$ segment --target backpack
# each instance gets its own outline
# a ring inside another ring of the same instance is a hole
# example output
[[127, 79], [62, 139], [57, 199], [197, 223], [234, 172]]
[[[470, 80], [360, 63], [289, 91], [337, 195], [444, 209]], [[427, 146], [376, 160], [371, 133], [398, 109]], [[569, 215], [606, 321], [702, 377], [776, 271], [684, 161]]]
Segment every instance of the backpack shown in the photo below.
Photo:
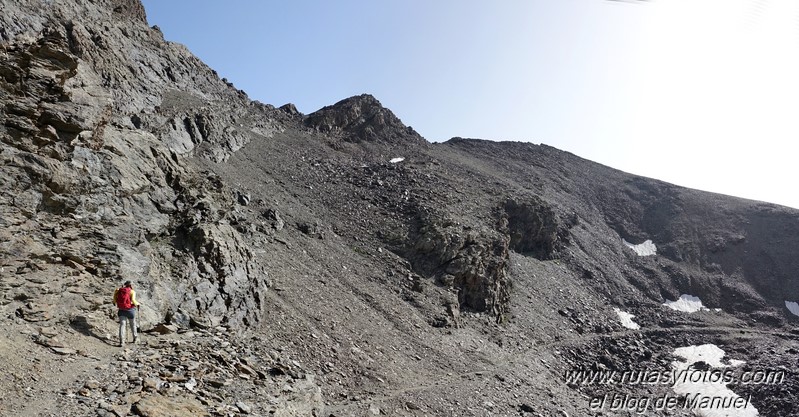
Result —
[[132, 289], [129, 287], [121, 287], [118, 291], [116, 300], [118, 308], [121, 310], [129, 310], [133, 308], [132, 295]]

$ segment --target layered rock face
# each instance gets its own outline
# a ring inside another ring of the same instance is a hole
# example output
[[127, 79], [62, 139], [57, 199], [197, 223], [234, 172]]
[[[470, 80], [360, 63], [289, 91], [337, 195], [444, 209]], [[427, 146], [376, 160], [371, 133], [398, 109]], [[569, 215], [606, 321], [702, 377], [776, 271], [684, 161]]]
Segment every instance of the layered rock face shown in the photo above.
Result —
[[[164, 42], [158, 30], [148, 28], [140, 2], [85, 3], [55, 2], [44, 9], [39, 2], [23, 2], [3, 15], [4, 56], [0, 77], [0, 137], [3, 159], [3, 258], [10, 269], [33, 262], [43, 264], [28, 271], [46, 281], [62, 282], [67, 274], [78, 288], [93, 285], [109, 288], [129, 278], [137, 283], [150, 300], [144, 314], [158, 321], [169, 311], [182, 313], [178, 316], [212, 323], [254, 321], [261, 317], [261, 309], [254, 300], [266, 290], [266, 277], [252, 261], [252, 254], [235, 229], [226, 223], [226, 215], [236, 209], [224, 184], [208, 185], [209, 180], [182, 157], [197, 155], [213, 160], [223, 160], [250, 138], [232, 127], [231, 120], [271, 111], [269, 107], [249, 103], [244, 94], [228, 86], [184, 48]], [[248, 129], [247, 135], [269, 135], [275, 128], [267, 120]], [[23, 285], [24, 296], [34, 298], [33, 291]]]

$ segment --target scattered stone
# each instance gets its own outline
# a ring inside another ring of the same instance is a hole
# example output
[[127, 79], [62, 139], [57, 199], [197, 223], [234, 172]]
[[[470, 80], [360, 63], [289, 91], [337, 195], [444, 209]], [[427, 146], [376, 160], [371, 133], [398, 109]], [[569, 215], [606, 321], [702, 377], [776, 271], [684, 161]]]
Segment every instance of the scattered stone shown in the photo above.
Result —
[[156, 325], [150, 330], [150, 331], [163, 335], [174, 333], [177, 331], [177, 326], [172, 324], [168, 324], [160, 323]]
[[251, 197], [249, 193], [243, 193], [239, 191], [236, 192], [237, 201], [240, 205], [245, 206], [249, 205], [250, 201], [251, 201]]
[[189, 380], [184, 383], [184, 387], [188, 390], [193, 392], [197, 385], [197, 382], [195, 378], [190, 378]]
[[97, 409], [96, 410], [96, 415], [99, 417], [116, 417], [116, 414], [111, 411], [107, 410], [103, 408], [99, 408]]
[[77, 351], [73, 349], [69, 348], [59, 347], [51, 347], [51, 350], [56, 353], [60, 355], [73, 355], [77, 353]]
[[205, 390], [201, 390], [200, 393], [202, 396], [207, 397], [214, 400], [218, 402], [223, 402], [224, 400], [222, 397], [212, 392]]
[[105, 400], [100, 400], [98, 403], [98, 408], [109, 411], [114, 411], [113, 407], [110, 403]]
[[27, 303], [26, 305], [17, 309], [16, 313], [25, 320], [31, 322], [38, 322], [50, 320], [53, 316], [52, 306], [43, 304], [33, 303]]
[[214, 379], [209, 379], [211, 378], [203, 380], [205, 383], [215, 388], [221, 388], [229, 384], [228, 383], [228, 382], [224, 380]]
[[414, 410], [416, 411], [421, 410], [421, 407], [419, 406], [415, 403], [410, 401], [406, 401], [405, 403], [405, 407], [410, 410]]
[[56, 336], [60, 333], [53, 327], [43, 327], [39, 329], [39, 333], [44, 336], [52, 338]]
[[306, 235], [320, 239], [324, 239], [324, 232], [321, 227], [321, 225], [317, 222], [313, 223], [305, 222], [299, 222], [295, 225], [299, 231]]
[[193, 398], [184, 398], [176, 397], [168, 398], [157, 394], [142, 399], [133, 405], [132, 411], [143, 417], [184, 417], [209, 416], [209, 414], [200, 402]]
[[277, 231], [282, 230], [285, 224], [279, 213], [276, 209], [270, 208], [263, 213], [263, 217], [267, 219], [270, 223], [272, 228]]
[[178, 375], [176, 376], [172, 376], [166, 377], [166, 380], [171, 383], [184, 383], [188, 381], [190, 379], [184, 375]]
[[155, 378], [145, 378], [142, 385], [144, 389], [153, 390], [155, 390], [164, 382], [159, 379]]
[[241, 372], [248, 375], [252, 376], [256, 376], [258, 375], [256, 371], [252, 368], [242, 363], [236, 363], [236, 368]]
[[252, 407], [243, 402], [240, 401], [235, 403], [236, 406], [240, 412], [246, 414], [250, 414], [252, 411]]

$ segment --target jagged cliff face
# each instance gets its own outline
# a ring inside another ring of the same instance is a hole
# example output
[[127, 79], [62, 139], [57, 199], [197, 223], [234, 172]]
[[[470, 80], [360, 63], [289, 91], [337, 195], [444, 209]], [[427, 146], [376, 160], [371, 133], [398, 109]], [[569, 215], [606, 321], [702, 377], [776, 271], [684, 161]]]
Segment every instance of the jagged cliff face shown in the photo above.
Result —
[[[193, 155], [221, 162], [254, 135], [270, 135], [276, 127], [265, 114], [272, 109], [248, 101], [245, 95], [218, 79], [214, 73], [181, 46], [165, 42], [157, 29], [148, 28], [140, 2], [51, 2], [46, 6], [32, 0], [4, 10], [2, 21], [4, 43], [0, 95], [4, 105], [0, 117], [3, 163], [3, 259], [10, 271], [33, 262], [32, 273], [42, 274], [44, 280], [64, 281], [75, 275], [99, 288], [111, 287], [121, 280], [132, 279], [142, 284], [145, 295], [153, 300], [144, 313], [155, 321], [169, 312], [184, 321], [249, 323], [262, 317], [257, 295], [266, 290], [266, 273], [252, 262], [252, 252], [225, 218], [236, 206], [228, 190], [208, 173], [200, 173], [187, 159]], [[59, 301], [27, 294], [39, 304], [22, 308], [60, 316], [67, 311], [49, 310]], [[241, 119], [260, 118], [241, 132]]]
[[[2, 316], [45, 326], [79, 322], [100, 330], [113, 309], [107, 301], [115, 286], [129, 278], [137, 284], [144, 322], [212, 331], [222, 324], [233, 333], [253, 334], [264, 347], [299, 358], [321, 376], [318, 383], [334, 412], [370, 411], [374, 392], [406, 415], [484, 412], [515, 413], [520, 394], [555, 406], [538, 410], [580, 410], [581, 393], [551, 382], [559, 370], [580, 360], [622, 361], [637, 355], [655, 365], [669, 364], [668, 341], [660, 337], [647, 351], [625, 344], [609, 347], [597, 342], [620, 335], [611, 306], [624, 307], [664, 332], [676, 323], [708, 320], [703, 326], [741, 326], [752, 321], [780, 328], [796, 323], [783, 304], [799, 298], [797, 247], [799, 211], [695, 191], [613, 170], [550, 147], [455, 138], [443, 144], [428, 143], [371, 95], [354, 96], [305, 116], [290, 104], [279, 108], [252, 101], [192, 55], [185, 47], [165, 41], [157, 28], [149, 28], [139, 1], [29, 0], [4, 7], [0, 22], [3, 58], [0, 62], [0, 290]], [[719, 318], [689, 319], [663, 309], [662, 302], [685, 293], [699, 296], [707, 306], [722, 309]], [[658, 246], [657, 256], [638, 257], [622, 240], [639, 244], [649, 238]], [[547, 351], [529, 349], [530, 344], [571, 349], [566, 340], [584, 347], [547, 356], [554, 366], [537, 359]], [[476, 364], [497, 374], [498, 386], [474, 379]], [[311, 379], [304, 381], [313, 400], [297, 416], [319, 406], [318, 385]], [[503, 408], [492, 409], [470, 393], [478, 388]], [[531, 379], [528, 374], [550, 375], [549, 380]]]

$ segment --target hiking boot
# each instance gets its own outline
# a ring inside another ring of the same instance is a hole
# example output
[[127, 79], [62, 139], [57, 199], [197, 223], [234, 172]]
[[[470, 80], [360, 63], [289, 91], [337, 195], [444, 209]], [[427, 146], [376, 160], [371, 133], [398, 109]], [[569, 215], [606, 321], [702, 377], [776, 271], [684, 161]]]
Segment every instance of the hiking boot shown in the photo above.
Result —
[[137, 344], [138, 342], [138, 337], [134, 337], [132, 342], [133, 344]]

